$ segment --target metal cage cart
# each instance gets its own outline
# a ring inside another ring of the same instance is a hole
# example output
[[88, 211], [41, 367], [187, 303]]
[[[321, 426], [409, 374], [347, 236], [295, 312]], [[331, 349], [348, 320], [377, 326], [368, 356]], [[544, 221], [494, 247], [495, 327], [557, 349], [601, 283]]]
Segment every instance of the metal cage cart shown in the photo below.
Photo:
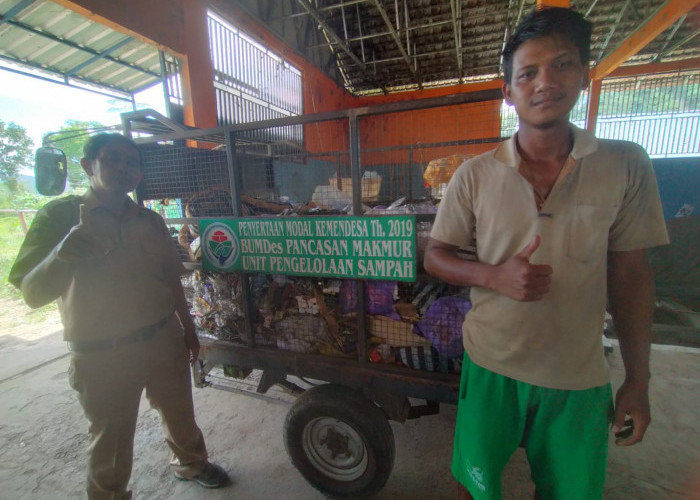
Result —
[[[124, 128], [140, 145], [145, 175], [136, 195], [140, 202], [164, 214], [185, 265], [192, 271], [183, 281], [201, 341], [200, 359], [194, 369], [195, 385], [226, 388], [225, 378], [213, 375], [220, 369], [226, 376], [244, 378], [254, 372], [255, 391], [265, 393], [277, 384], [298, 395], [285, 421], [285, 443], [292, 462], [312, 485], [332, 497], [371, 496], [383, 487], [393, 467], [395, 449], [389, 419], [399, 421], [439, 412], [440, 403], [456, 403], [462, 354], [461, 323], [470, 306], [468, 290], [448, 286], [422, 273], [422, 254], [441, 191], [461, 159], [492, 148], [500, 139], [500, 131], [479, 130], [481, 115], [500, 112], [500, 92], [483, 92], [207, 129], [187, 129], [149, 110], [122, 114]], [[460, 123], [458, 137], [443, 135], [440, 123]], [[475, 258], [473, 249], [465, 249], [465, 258]]]

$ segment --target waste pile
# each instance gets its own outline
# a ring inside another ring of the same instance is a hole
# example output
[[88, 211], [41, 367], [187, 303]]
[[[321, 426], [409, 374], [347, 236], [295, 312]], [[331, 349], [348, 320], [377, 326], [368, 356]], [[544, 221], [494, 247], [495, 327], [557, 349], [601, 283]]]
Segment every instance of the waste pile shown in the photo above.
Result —
[[[452, 373], [458, 372], [462, 355], [461, 327], [465, 314], [471, 309], [467, 290], [432, 281], [403, 282], [367, 280], [365, 284], [365, 311], [367, 319], [367, 337], [370, 361], [377, 363], [401, 364], [414, 369]], [[257, 274], [249, 277], [251, 304], [251, 322], [256, 345], [300, 353], [352, 358], [357, 358], [357, 300], [360, 281]], [[243, 274], [195, 271], [182, 280], [199, 335], [244, 345], [248, 343], [245, 322], [245, 307], [243, 299]]]

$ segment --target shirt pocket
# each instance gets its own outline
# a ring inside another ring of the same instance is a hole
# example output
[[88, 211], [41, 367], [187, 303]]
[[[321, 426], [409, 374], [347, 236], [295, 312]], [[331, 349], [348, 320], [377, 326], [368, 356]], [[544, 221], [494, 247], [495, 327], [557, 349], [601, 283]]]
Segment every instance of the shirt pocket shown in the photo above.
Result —
[[607, 253], [609, 232], [615, 214], [614, 207], [580, 203], [575, 206], [569, 230], [567, 256], [581, 262], [588, 262], [598, 259]]

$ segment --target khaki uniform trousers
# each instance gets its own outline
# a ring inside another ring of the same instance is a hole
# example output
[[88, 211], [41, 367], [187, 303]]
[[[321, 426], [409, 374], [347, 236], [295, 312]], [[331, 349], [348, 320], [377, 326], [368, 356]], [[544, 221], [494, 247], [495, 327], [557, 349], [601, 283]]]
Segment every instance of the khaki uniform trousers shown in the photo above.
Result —
[[174, 470], [185, 477], [193, 477], [200, 473], [207, 461], [207, 452], [202, 433], [195, 421], [192, 398], [190, 372], [182, 329], [177, 317], [173, 316], [153, 339], [135, 342], [108, 350], [89, 352], [72, 352], [69, 370], [69, 380], [89, 421], [90, 444], [88, 450], [87, 491], [89, 500], [129, 500], [132, 494], [127, 489], [133, 463], [133, 446], [140, 399], [144, 388], [151, 407], [159, 411], [167, 443], [174, 454], [171, 464]]

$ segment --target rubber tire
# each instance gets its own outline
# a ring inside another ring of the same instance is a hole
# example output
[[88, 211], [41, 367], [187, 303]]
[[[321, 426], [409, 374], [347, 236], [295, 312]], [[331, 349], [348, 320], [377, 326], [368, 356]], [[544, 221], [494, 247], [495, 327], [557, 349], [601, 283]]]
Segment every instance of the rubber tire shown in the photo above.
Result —
[[[382, 489], [391, 474], [395, 456], [395, 446], [393, 432], [383, 411], [359, 391], [335, 384], [323, 384], [308, 390], [297, 399], [287, 414], [284, 427], [284, 439], [287, 452], [295, 466], [310, 484], [326, 495], [339, 498], [368, 498]], [[337, 420], [340, 433], [349, 426], [360, 439], [366, 453], [366, 467], [358, 466], [359, 476], [342, 480], [327, 474], [314, 464], [313, 451], [306, 449], [304, 432], [310, 433], [306, 426], [312, 426], [320, 420], [327, 422]]]

